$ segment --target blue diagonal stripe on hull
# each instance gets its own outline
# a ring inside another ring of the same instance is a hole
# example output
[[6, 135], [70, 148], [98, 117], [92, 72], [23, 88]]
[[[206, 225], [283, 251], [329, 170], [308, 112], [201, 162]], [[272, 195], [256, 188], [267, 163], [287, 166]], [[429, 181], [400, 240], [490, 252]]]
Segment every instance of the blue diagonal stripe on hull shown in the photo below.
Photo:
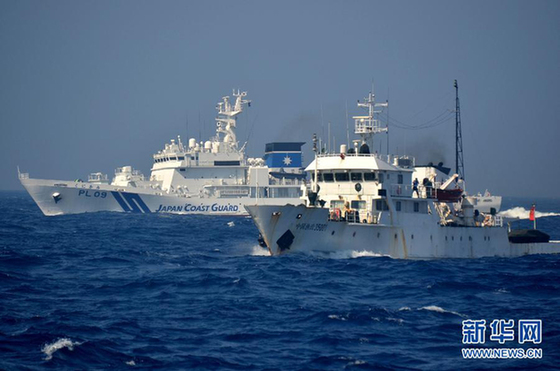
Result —
[[132, 193], [122, 193], [122, 195], [128, 203], [134, 212], [139, 212], [150, 213], [150, 210], [138, 194]]
[[127, 212], [131, 211], [130, 207], [128, 206], [119, 193], [120, 192], [112, 191], [111, 192], [112, 194], [115, 199], [119, 204], [123, 210], [123, 211]]

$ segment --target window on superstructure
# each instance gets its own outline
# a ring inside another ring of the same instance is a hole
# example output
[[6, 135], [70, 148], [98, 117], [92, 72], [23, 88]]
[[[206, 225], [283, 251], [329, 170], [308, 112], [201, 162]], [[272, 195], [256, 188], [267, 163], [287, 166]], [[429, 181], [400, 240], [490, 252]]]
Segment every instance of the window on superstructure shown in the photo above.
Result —
[[401, 205], [401, 201], [397, 201], [396, 204], [396, 211], [401, 211], [402, 206]]
[[365, 209], [366, 207], [366, 201], [360, 200], [352, 200], [351, 203], [351, 208], [356, 210]]
[[344, 201], [338, 200], [332, 200], [330, 203], [330, 208], [331, 210], [338, 209], [343, 209], [344, 205]]
[[183, 156], [178, 156], [178, 160], [182, 161], [182, 159], [183, 161], [185, 157]]
[[419, 202], [414, 202], [414, 212], [419, 212]]
[[376, 179], [375, 173], [373, 172], [368, 172], [364, 173], [364, 180], [367, 181], [375, 181]]
[[332, 182], [334, 181], [334, 177], [333, 173], [323, 173], [323, 178], [324, 182]]
[[[317, 172], [317, 181], [320, 182], [323, 180], [322, 174], [321, 172]], [[315, 180], [315, 174], [313, 171], [311, 174], [311, 179], [314, 180]]]
[[335, 173], [335, 177], [336, 181], [349, 181], [349, 174], [347, 173]]
[[380, 200], [376, 200], [376, 210], [379, 211], [386, 211], [388, 210], [388, 206], [385, 200], [381, 199]]
[[398, 174], [398, 184], [403, 184], [403, 176], [402, 174]]
[[363, 181], [362, 174], [362, 173], [353, 172], [349, 174], [352, 181]]
[[378, 179], [380, 183], [383, 183], [384, 181], [384, 175], [383, 173], [379, 173], [378, 175]]

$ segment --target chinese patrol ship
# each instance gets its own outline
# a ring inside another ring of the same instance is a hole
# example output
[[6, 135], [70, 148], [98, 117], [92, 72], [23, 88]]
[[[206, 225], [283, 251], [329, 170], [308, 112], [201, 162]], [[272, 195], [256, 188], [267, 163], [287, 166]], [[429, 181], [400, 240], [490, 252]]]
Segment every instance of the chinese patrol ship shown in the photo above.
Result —
[[166, 213], [232, 215], [247, 215], [243, 204], [283, 205], [289, 203], [299, 203], [305, 176], [302, 166], [302, 142], [267, 143], [264, 158], [246, 158], [244, 144], [240, 149], [236, 134], [237, 117], [249, 103], [246, 92], [233, 92], [233, 104], [227, 95], [217, 104], [216, 135], [206, 142], [198, 142], [191, 137], [185, 145], [179, 137], [164, 146], [162, 150], [153, 155], [153, 164], [150, 177], [146, 179], [141, 173], [130, 166], [118, 167], [111, 182], [103, 173], [92, 173], [86, 182], [79, 180], [73, 181], [33, 179], [27, 174], [18, 172], [20, 181], [45, 215], [56, 215], [106, 211], [141, 213]]
[[[438, 166], [415, 166], [415, 158], [408, 156], [385, 156], [370, 152], [373, 135], [387, 131], [379, 119], [379, 114], [389, 103], [376, 103], [371, 92], [364, 102], [358, 102], [358, 106], [368, 110], [365, 116], [355, 116], [355, 134], [361, 138], [353, 142], [353, 149], [342, 144], [338, 153], [326, 153], [317, 150], [317, 140], [314, 135], [315, 160], [305, 169], [313, 180], [303, 196], [305, 204], [295, 205], [246, 205], [260, 233], [260, 244], [268, 248], [271, 256], [295, 252], [330, 253], [347, 250], [405, 259], [456, 258], [475, 258], [489, 256], [513, 257], [529, 254], [560, 253], [560, 241], [549, 242], [549, 236], [537, 230], [509, 231], [502, 218], [491, 208], [484, 213], [476, 209], [472, 197], [463, 192], [464, 182], [458, 174], [445, 178]], [[427, 180], [417, 183], [418, 178]]]

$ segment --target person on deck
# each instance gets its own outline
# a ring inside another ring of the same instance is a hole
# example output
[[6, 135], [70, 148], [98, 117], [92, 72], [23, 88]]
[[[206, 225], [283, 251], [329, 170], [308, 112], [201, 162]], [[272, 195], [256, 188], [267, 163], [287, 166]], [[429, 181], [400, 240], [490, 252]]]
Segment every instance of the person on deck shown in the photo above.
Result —
[[419, 182], [417, 178], [415, 178], [413, 182], [413, 194], [415, 191], [418, 198], [419, 198], [419, 194], [418, 189]]

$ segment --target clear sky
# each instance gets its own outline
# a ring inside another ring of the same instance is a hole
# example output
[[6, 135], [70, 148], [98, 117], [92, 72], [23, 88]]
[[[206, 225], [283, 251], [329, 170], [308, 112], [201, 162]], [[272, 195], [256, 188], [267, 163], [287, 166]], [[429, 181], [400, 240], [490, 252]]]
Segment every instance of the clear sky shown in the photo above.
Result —
[[[459, 80], [467, 186], [471, 192], [488, 190], [502, 195], [559, 197], [560, 171], [560, 1], [279, 1], [0, 1], [0, 172], [0, 189], [22, 189], [17, 179], [16, 166], [38, 178], [68, 179], [85, 178], [90, 172], [101, 171], [111, 174], [116, 166], [132, 165], [149, 175], [151, 156], [174, 136], [208, 138], [214, 131], [215, 103], [234, 88], [246, 89], [253, 104], [239, 120], [239, 139], [249, 138], [248, 155], [261, 158], [266, 142], [280, 140], [307, 141], [305, 161], [311, 161], [310, 140], [313, 132], [321, 133], [329, 121], [338, 144], [346, 140], [346, 102], [350, 115], [361, 113], [354, 104], [368, 93], [374, 80], [377, 99], [390, 101], [390, 117], [409, 125], [420, 125], [454, 107], [453, 79]], [[444, 160], [448, 166], [454, 163], [454, 120], [425, 130], [404, 130], [393, 126], [390, 131], [390, 152], [413, 153], [423, 162]], [[376, 145], [385, 153], [384, 137]]]

